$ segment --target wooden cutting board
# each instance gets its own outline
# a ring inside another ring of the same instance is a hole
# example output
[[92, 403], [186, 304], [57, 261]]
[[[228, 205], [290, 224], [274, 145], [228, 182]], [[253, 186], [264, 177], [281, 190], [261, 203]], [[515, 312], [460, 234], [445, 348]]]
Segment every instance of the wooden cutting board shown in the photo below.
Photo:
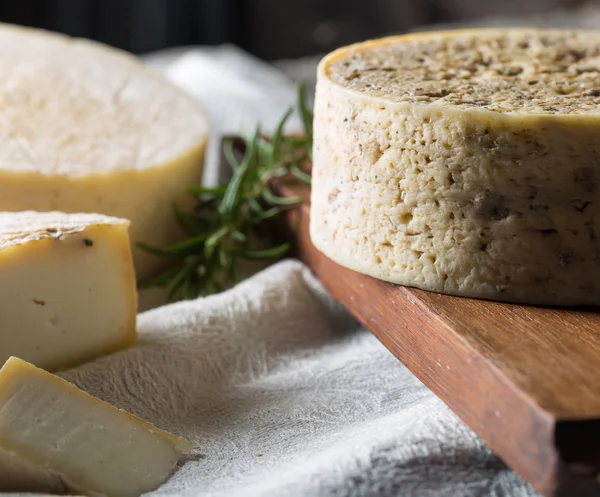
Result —
[[310, 267], [329, 292], [342, 304], [427, 386], [490, 446], [493, 451], [543, 495], [566, 497], [600, 496], [600, 312], [592, 309], [559, 309], [507, 304], [449, 296], [389, 284], [341, 267], [316, 250], [309, 238], [309, 189], [293, 180], [282, 180], [274, 186], [280, 195], [299, 196], [305, 200], [304, 206], [287, 212], [284, 229], [295, 244], [296, 255]]

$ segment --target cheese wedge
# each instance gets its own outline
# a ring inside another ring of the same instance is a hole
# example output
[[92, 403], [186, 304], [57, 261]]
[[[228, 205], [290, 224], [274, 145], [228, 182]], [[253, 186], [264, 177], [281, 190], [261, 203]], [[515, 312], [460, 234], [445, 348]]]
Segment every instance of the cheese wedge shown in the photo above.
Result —
[[159, 268], [165, 261], [136, 247], [139, 242], [161, 247], [179, 240], [183, 235], [173, 217], [172, 203], [186, 209], [193, 200], [185, 190], [200, 183], [205, 146], [208, 134], [207, 118], [196, 101], [131, 55], [90, 41], [78, 40], [42, 31], [0, 24], [0, 207], [0, 211], [26, 211], [97, 212], [130, 220], [135, 268], [139, 279], [145, 279]]
[[[10, 358], [0, 371], [0, 448], [17, 458], [35, 474], [35, 481], [39, 486], [45, 474], [48, 489], [56, 490], [56, 477], [70, 490], [93, 496], [134, 497], [155, 489], [168, 478], [182, 456], [191, 452], [192, 448], [188, 441], [158, 429], [146, 422], [87, 394], [68, 382], [17, 358]], [[8, 487], [11, 481], [1, 479], [0, 489]]]
[[0, 213], [0, 327], [0, 365], [12, 355], [16, 355], [41, 367], [51, 370], [71, 366], [131, 345], [137, 340], [135, 331], [137, 298], [128, 231], [129, 221], [93, 214], [78, 214], [22, 212], [18, 213]]
[[315, 107], [313, 169], [310, 234], [317, 248], [342, 265], [390, 282], [456, 295], [535, 304], [600, 304], [600, 143], [600, 34], [593, 32], [493, 29], [417, 34], [372, 41], [343, 48], [325, 57], [319, 65]]

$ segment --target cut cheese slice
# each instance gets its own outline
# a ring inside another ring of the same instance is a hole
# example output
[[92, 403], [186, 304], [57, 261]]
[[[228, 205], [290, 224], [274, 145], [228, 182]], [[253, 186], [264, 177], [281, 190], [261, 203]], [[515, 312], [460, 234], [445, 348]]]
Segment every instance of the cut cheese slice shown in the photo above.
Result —
[[67, 489], [62, 479], [58, 475], [43, 467], [34, 464], [21, 457], [16, 453], [5, 450], [0, 447], [0, 492], [29, 492], [42, 493], [65, 494]]
[[[158, 429], [146, 422], [89, 395], [68, 382], [17, 358], [10, 358], [0, 371], [0, 448], [20, 459], [30, 472], [37, 471], [34, 475], [39, 483], [45, 474], [47, 486], [53, 490], [57, 476], [70, 490], [92, 496], [103, 495], [114, 497], [134, 497], [155, 489], [169, 477], [182, 455], [189, 454], [192, 448], [188, 441]], [[5, 482], [0, 479], [0, 490]]]
[[520, 29], [455, 31], [401, 36], [366, 42], [337, 50], [323, 59], [319, 67], [315, 108], [312, 198], [310, 235], [316, 247], [340, 264], [387, 281], [462, 296], [540, 304], [600, 304], [600, 204], [598, 197], [600, 182], [600, 33]]
[[196, 101], [131, 55], [90, 41], [78, 40], [42, 31], [0, 24], [0, 205], [0, 211], [35, 211], [97, 212], [130, 220], [135, 267], [139, 279], [145, 279], [162, 264], [163, 260], [136, 247], [140, 241], [155, 246], [164, 246], [179, 239], [182, 235], [172, 214], [172, 204], [177, 203], [184, 209], [192, 200], [185, 189], [199, 184], [208, 130], [206, 117]]
[[0, 338], [0, 364], [13, 354], [46, 369], [56, 369], [71, 366], [134, 344], [136, 337], [135, 331], [137, 298], [128, 231], [129, 221], [93, 214], [78, 214], [23, 212], [19, 213], [0, 213]]

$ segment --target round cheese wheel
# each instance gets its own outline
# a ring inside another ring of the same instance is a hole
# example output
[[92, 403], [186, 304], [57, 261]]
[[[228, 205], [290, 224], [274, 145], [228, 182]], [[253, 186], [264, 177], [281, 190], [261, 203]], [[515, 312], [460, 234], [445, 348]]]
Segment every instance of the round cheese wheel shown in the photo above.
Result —
[[[131, 240], [134, 245], [140, 242], [160, 247], [177, 241], [182, 235], [173, 215], [172, 204], [176, 203], [185, 209], [191, 200], [184, 190], [200, 183], [204, 153], [208, 132], [207, 119], [196, 101], [131, 55], [93, 42], [75, 39], [42, 31], [0, 24], [0, 211], [34, 210], [38, 211], [93, 212], [129, 219]], [[133, 251], [137, 277], [142, 280], [154, 273], [163, 261], [134, 246]]]
[[600, 35], [593, 32], [521, 30], [471, 30], [419, 34], [388, 38], [342, 48], [324, 58], [319, 66], [315, 108], [311, 234], [315, 246], [339, 264], [390, 282], [461, 296], [540, 304], [600, 304], [600, 111]]

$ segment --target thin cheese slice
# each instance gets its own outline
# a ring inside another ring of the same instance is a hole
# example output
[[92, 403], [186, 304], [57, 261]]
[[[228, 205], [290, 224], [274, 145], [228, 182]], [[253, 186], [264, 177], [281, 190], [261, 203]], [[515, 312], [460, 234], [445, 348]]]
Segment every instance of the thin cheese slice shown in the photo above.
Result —
[[165, 261], [138, 248], [140, 242], [161, 247], [176, 241], [184, 236], [173, 217], [173, 202], [185, 209], [193, 199], [185, 190], [200, 183], [208, 126], [205, 114], [194, 99], [128, 54], [90, 41], [74, 39], [43, 31], [0, 24], [0, 179], [0, 211], [26, 211], [97, 212], [130, 220], [134, 260], [138, 279], [145, 279], [158, 269]]
[[[191, 452], [192, 448], [188, 441], [158, 429], [146, 422], [87, 394], [68, 382], [17, 358], [10, 358], [0, 371], [0, 448], [25, 465], [37, 484], [45, 483], [50, 490], [56, 490], [57, 478], [70, 490], [92, 496], [135, 497], [155, 489], [168, 478], [182, 456]], [[0, 488], [10, 486], [10, 480], [0, 480]]]
[[418, 34], [375, 40], [340, 49], [325, 57], [319, 67], [315, 107], [313, 169], [310, 236], [316, 247], [342, 265], [390, 282], [454, 295], [536, 304], [600, 304], [600, 146], [600, 35], [596, 32], [493, 29]]
[[36, 213], [31, 211], [18, 213], [0, 213], [0, 325], [0, 363], [15, 355], [46, 369], [52, 370], [71, 366], [131, 345], [135, 342], [137, 295], [128, 232], [129, 221], [93, 214]]

